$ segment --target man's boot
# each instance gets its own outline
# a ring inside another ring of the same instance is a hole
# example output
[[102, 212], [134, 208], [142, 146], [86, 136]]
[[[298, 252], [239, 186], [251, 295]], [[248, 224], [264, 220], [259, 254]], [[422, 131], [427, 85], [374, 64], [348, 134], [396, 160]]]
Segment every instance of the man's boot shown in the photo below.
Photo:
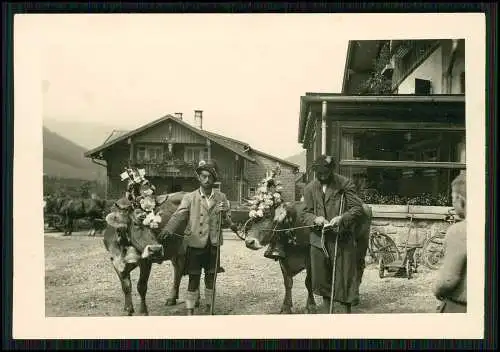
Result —
[[194, 310], [196, 303], [197, 300], [199, 296], [199, 290], [195, 290], [197, 291], [187, 291], [186, 306], [186, 314], [189, 315], [194, 315]]
[[211, 307], [213, 295], [214, 295], [214, 290], [212, 289], [205, 288], [205, 312], [206, 314], [210, 314]]

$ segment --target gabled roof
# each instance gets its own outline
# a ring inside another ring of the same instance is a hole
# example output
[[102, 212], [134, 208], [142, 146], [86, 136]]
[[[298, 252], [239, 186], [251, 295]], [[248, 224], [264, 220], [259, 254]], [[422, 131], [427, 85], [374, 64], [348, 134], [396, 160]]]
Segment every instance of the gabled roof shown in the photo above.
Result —
[[[90, 157], [95, 154], [102, 151], [107, 148], [136, 134], [148, 129], [161, 123], [173, 117], [172, 115], [167, 115], [157, 119], [151, 122], [141, 126], [138, 128], [128, 132], [122, 131], [119, 135], [113, 131], [112, 133], [103, 144], [84, 153], [84, 157]], [[115, 133], [115, 138], [110, 138], [114, 135]]]
[[113, 130], [109, 136], [106, 139], [103, 143], [106, 143], [111, 141], [122, 136], [127, 133], [129, 132], [125, 130]]
[[184, 127], [199, 135], [209, 139], [212, 142], [216, 143], [225, 148], [239, 155], [252, 162], [257, 162], [249, 153], [251, 151], [293, 167], [299, 168], [299, 166], [290, 162], [251, 148], [249, 144], [241, 141], [217, 134], [217, 133], [199, 129], [176, 117], [169, 114], [142, 126], [132, 131], [114, 130], [102, 145], [86, 152], [84, 157], [90, 157], [119, 142], [123, 141], [132, 136], [144, 131], [170, 119], [175, 121]]
[[160, 124], [168, 120], [173, 120], [195, 133], [200, 135], [243, 157], [252, 162], [256, 160], [243, 151], [236, 148], [232, 145], [219, 139], [214, 138], [204, 131], [194, 127], [180, 119], [169, 114], [144, 125], [131, 131], [114, 131], [115, 136], [113, 139], [113, 134], [100, 146], [86, 152], [84, 157], [90, 157], [117, 143], [125, 140], [130, 137]]
[[272, 159], [281, 163], [295, 168], [299, 168], [300, 166], [296, 164], [286, 160], [277, 157], [251, 147], [247, 142], [240, 141], [208, 131], [203, 131], [207, 134], [213, 137], [213, 138], [221, 140], [230, 144], [235, 148], [244, 151], [251, 151], [262, 156]]

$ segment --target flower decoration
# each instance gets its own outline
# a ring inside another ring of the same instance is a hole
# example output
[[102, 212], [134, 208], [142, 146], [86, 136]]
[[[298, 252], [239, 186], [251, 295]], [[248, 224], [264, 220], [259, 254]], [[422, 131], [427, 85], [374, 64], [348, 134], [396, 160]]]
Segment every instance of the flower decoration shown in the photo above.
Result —
[[266, 177], [262, 180], [257, 188], [257, 192], [255, 196], [249, 202], [250, 207], [249, 218], [262, 218], [264, 214], [268, 212], [272, 209], [278, 206], [283, 202], [281, 194], [283, 188], [280, 181], [275, 178], [277, 173], [275, 169], [270, 172], [266, 172]]
[[156, 203], [154, 199], [150, 196], [146, 196], [148, 197], [145, 197], [140, 200], [140, 204], [142, 209], [147, 212], [152, 212], [154, 209], [156, 205]]
[[159, 214], [155, 213], [157, 206], [156, 198], [154, 198], [155, 188], [145, 177], [145, 173], [144, 169], [140, 169], [126, 168], [124, 172], [120, 175], [122, 180], [123, 181], [127, 181], [126, 199], [130, 200], [134, 210], [134, 217], [137, 224], [148, 226], [151, 228], [158, 228], [161, 218]]

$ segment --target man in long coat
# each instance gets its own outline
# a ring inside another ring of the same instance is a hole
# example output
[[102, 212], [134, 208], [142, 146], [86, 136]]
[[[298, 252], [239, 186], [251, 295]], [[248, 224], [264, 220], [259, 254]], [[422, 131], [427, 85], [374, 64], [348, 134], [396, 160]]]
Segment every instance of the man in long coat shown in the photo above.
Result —
[[[220, 273], [220, 254], [217, 262], [217, 248], [223, 244], [222, 227], [229, 226], [233, 231], [237, 230], [235, 224], [231, 222], [227, 198], [225, 194], [213, 188], [214, 184], [218, 178], [218, 170], [216, 162], [212, 160], [206, 161], [202, 160], [196, 170], [200, 184], [199, 188], [185, 195], [176, 211], [162, 230], [160, 234], [160, 238], [184, 231], [185, 236], [186, 256], [185, 274], [189, 275], [188, 289], [186, 303], [187, 315], [193, 315], [196, 300], [199, 296], [201, 273], [202, 268], [205, 273], [205, 289], [206, 311], [210, 310], [210, 306], [214, 292], [214, 276], [217, 269]], [[219, 215], [222, 211], [222, 224], [219, 224]]]
[[[322, 155], [316, 159], [312, 167], [316, 172], [316, 179], [307, 184], [304, 190], [304, 195], [305, 208], [303, 217], [305, 225], [316, 225], [310, 235], [313, 292], [317, 295], [322, 296], [325, 308], [329, 308], [332, 284], [332, 273], [335, 242], [335, 237], [339, 236], [337, 245], [336, 268], [334, 295], [334, 301], [341, 303], [347, 313], [351, 313], [351, 305], [357, 300], [357, 290], [358, 262], [355, 239], [351, 230], [363, 215], [362, 200], [356, 195], [354, 184], [347, 178], [334, 172], [335, 162], [331, 156]], [[325, 225], [329, 225], [324, 235], [324, 248], [322, 242], [322, 229]], [[342, 193], [344, 197], [343, 213], [340, 215], [341, 197]], [[327, 249], [328, 257], [324, 252], [323, 248]]]

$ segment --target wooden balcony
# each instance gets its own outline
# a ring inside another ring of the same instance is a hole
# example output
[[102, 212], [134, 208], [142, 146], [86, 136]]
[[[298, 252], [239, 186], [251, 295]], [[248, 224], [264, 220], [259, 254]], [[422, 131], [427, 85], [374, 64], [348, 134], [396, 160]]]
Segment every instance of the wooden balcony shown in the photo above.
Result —
[[166, 161], [136, 161], [136, 167], [145, 169], [146, 177], [195, 177], [195, 168], [196, 162], [187, 162], [183, 160], [170, 160]]

